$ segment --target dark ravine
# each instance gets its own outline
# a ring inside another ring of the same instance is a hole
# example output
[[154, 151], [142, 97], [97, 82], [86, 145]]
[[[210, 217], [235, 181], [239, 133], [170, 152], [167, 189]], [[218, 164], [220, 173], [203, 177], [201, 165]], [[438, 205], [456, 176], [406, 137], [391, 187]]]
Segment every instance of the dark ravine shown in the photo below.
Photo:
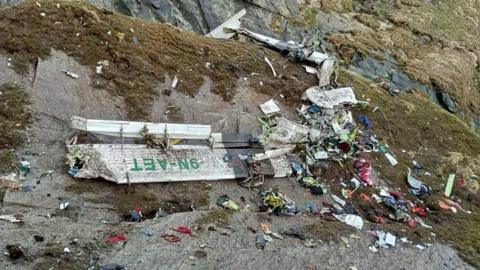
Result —
[[[300, 40], [314, 33], [321, 33], [325, 36], [331, 33], [343, 31], [332, 25], [329, 20], [322, 20], [321, 24], [315, 17], [324, 16], [324, 12], [309, 14], [302, 12], [310, 4], [299, 0], [239, 0], [233, 1], [211, 0], [88, 0], [99, 7], [129, 16], [166, 23], [201, 34], [206, 34], [242, 8], [247, 9], [247, 14], [242, 20], [245, 27], [253, 31], [287, 40]], [[419, 89], [427, 93], [432, 101], [448, 111], [457, 114], [474, 130], [480, 129], [480, 112], [466, 112], [445, 89], [441, 89], [433, 82], [429, 85], [413, 80], [406, 74], [401, 66], [386, 51], [383, 62], [372, 57], [363, 55], [357, 51], [349, 64], [348, 68], [372, 80], [379, 79], [389, 80], [392, 90], [396, 89], [406, 91], [414, 89]], [[10, 5], [20, 2], [17, 0], [0, 0], [0, 5]], [[427, 34], [424, 39], [432, 39]], [[369, 8], [365, 8], [365, 12], [370, 12]], [[306, 16], [314, 17], [313, 19]]]

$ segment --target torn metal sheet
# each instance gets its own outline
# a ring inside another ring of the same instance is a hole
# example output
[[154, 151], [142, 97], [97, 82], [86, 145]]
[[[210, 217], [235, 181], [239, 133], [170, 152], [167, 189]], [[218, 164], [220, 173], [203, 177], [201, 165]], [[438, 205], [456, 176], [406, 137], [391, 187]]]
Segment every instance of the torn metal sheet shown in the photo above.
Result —
[[235, 33], [226, 33], [224, 30], [225, 28], [230, 29], [236, 29], [240, 28], [241, 24], [240, 19], [241, 18], [245, 15], [246, 15], [246, 10], [242, 9], [220, 25], [207, 34], [206, 36], [214, 38], [227, 39], [231, 38]]
[[265, 115], [269, 115], [277, 113], [281, 112], [280, 111], [280, 109], [273, 99], [271, 99], [266, 102], [260, 105], [259, 106], [262, 111]]
[[254, 161], [260, 161], [269, 159], [282, 156], [291, 152], [295, 149], [295, 145], [291, 145], [281, 148], [272, 150], [268, 150], [263, 153], [256, 154], [253, 158]]
[[175, 124], [173, 123], [161, 123], [141, 122], [125, 121], [103, 120], [88, 119], [76, 116], [71, 117], [71, 127], [75, 129], [105, 135], [129, 138], [140, 138], [144, 137], [144, 134], [150, 134], [156, 137], [163, 138], [188, 139], [210, 139], [212, 134], [210, 125]]
[[[77, 160], [72, 164], [81, 164], [79, 169], [72, 175], [76, 178], [102, 178], [119, 184], [165, 182], [186, 181], [211, 180], [247, 178], [249, 174], [246, 162], [239, 158], [240, 153], [254, 153], [261, 150], [247, 149], [212, 149], [206, 146], [190, 145], [174, 145], [168, 150], [156, 148], [150, 148], [144, 145], [127, 144], [123, 145], [113, 144], [84, 144], [82, 145], [71, 145], [67, 146], [69, 153], [82, 153], [83, 160]], [[262, 172], [268, 177], [286, 177], [290, 169], [290, 166], [284, 155], [261, 162]]]
[[309, 66], [303, 65], [303, 68], [304, 66], [306, 72], [310, 74], [318, 75], [318, 70], [316, 68]]
[[270, 135], [270, 139], [279, 141], [285, 143], [292, 144], [306, 142], [308, 139], [310, 129], [307, 126], [301, 125], [284, 118], [282, 118], [278, 121], [275, 132]]
[[348, 87], [340, 88], [326, 91], [322, 91], [319, 87], [311, 87], [305, 91], [302, 98], [310, 100], [311, 102], [320, 107], [332, 109], [335, 105], [336, 106], [343, 104], [354, 104], [358, 103], [352, 88]]
[[294, 56], [298, 60], [306, 60], [317, 64], [321, 64], [324, 60], [328, 59], [328, 55], [297, 45], [266, 36], [258, 33], [256, 33], [244, 28], [232, 28], [231, 30], [239, 34], [245, 35], [250, 37], [259, 42], [263, 43], [268, 46], [276, 49], [282, 52], [288, 52], [288, 54]]
[[319, 79], [319, 86], [322, 87], [326, 86], [330, 84], [330, 79], [333, 73], [335, 64], [335, 60], [331, 58], [324, 60], [323, 62], [320, 71], [318, 75]]

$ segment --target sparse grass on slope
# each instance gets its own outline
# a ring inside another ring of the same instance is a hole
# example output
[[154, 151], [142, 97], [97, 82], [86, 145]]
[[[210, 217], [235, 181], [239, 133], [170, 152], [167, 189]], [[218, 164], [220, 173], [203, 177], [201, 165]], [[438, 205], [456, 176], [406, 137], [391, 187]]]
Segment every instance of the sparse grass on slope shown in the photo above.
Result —
[[29, 122], [30, 118], [30, 114], [26, 107], [28, 103], [28, 95], [25, 93], [23, 88], [18, 85], [11, 83], [0, 84], [0, 172], [6, 172], [12, 169], [15, 161], [15, 157], [12, 151], [14, 148], [19, 146], [23, 141], [24, 137], [21, 132]]
[[[471, 264], [480, 267], [480, 202], [478, 192], [474, 193], [466, 187], [455, 187], [454, 192], [456, 198], [461, 199], [463, 208], [473, 211], [472, 214], [459, 213], [455, 214], [438, 208], [438, 199], [442, 198], [444, 186], [448, 174], [463, 171], [457, 167], [463, 164], [449, 164], [445, 160], [454, 152], [461, 153], [463, 158], [470, 159], [480, 158], [480, 136], [467, 127], [461, 120], [432, 103], [420, 93], [401, 93], [397, 96], [393, 97], [386, 91], [355, 73], [342, 69], [339, 73], [338, 82], [348, 85], [353, 85], [358, 99], [369, 100], [370, 104], [368, 109], [357, 109], [355, 113], [367, 115], [373, 126], [373, 130], [383, 142], [388, 144], [392, 152], [397, 155], [399, 164], [393, 167], [382, 154], [373, 154], [373, 167], [379, 172], [379, 176], [394, 187], [401, 187], [405, 192], [408, 188], [406, 181], [407, 168], [412, 166], [412, 159], [416, 161], [433, 175], [422, 175], [421, 180], [431, 186], [435, 192], [434, 196], [424, 197], [426, 205], [433, 211], [427, 216], [427, 223], [435, 226], [433, 230], [439, 238], [453, 243], [459, 250], [462, 257]], [[414, 229], [405, 229], [424, 239], [429, 238], [430, 234], [418, 226]], [[413, 158], [401, 150], [413, 153]], [[394, 224], [391, 229], [402, 229]], [[375, 107], [379, 107], [376, 111], [372, 112]]]
[[279, 74], [279, 78], [273, 77], [258, 48], [251, 44], [207, 38], [167, 25], [130, 18], [98, 9], [84, 2], [68, 1], [52, 1], [28, 1], [13, 7], [0, 10], [0, 53], [6, 53], [12, 57], [15, 69], [19, 72], [26, 72], [30, 63], [34, 63], [38, 57], [43, 58], [48, 57], [51, 48], [64, 51], [93, 70], [98, 61], [108, 60], [110, 64], [101, 75], [96, 75], [93, 79], [94, 86], [108, 89], [114, 94], [122, 96], [125, 100], [130, 119], [146, 119], [149, 114], [152, 100], [159, 93], [154, 90], [159, 81], [163, 81], [165, 74], [178, 75], [180, 80], [177, 88], [193, 96], [204, 81], [202, 76], [209, 76], [213, 82], [213, 91], [229, 100], [234, 94], [234, 87], [237, 80], [248, 77], [248, 83], [260, 91], [273, 94], [280, 90], [292, 87], [301, 91], [314, 83], [314, 77], [305, 73], [301, 66], [285, 62], [284, 58], [272, 51], [266, 50]]

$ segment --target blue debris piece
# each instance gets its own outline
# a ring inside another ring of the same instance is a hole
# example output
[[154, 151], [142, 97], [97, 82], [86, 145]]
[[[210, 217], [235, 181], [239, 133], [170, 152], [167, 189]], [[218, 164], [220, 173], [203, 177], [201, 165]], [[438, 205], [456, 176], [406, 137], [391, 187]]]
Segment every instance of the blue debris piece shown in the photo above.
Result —
[[359, 115], [357, 119], [368, 129], [371, 127], [370, 122], [367, 116], [363, 115]]
[[135, 222], [141, 221], [142, 216], [141, 215], [139, 212], [133, 210], [129, 211], [129, 212], [132, 218]]
[[319, 106], [315, 105], [311, 105], [307, 110], [308, 113], [318, 113], [322, 110], [321, 109]]
[[24, 192], [29, 192], [33, 190], [33, 187], [30, 185], [23, 185], [25, 186], [21, 186], [21, 191]]
[[141, 228], [140, 229], [140, 233], [141, 233], [147, 236], [153, 236], [153, 233], [149, 228], [143, 227]]
[[292, 167], [293, 172], [298, 175], [304, 174], [303, 173], [304, 170], [302, 165], [297, 163], [292, 163], [291, 167]]
[[69, 175], [73, 177], [81, 170], [77, 168], [70, 168], [68, 172]]

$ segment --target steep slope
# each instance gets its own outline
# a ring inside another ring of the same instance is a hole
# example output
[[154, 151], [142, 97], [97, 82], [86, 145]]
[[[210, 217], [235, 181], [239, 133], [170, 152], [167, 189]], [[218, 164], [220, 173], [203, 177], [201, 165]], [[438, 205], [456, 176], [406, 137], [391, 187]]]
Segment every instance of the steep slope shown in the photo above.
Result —
[[[178, 88], [193, 97], [204, 81], [203, 76], [208, 76], [212, 80], [214, 91], [228, 100], [234, 96], [233, 89], [237, 80], [249, 79], [249, 83], [257, 86], [259, 91], [273, 94], [283, 85], [295, 85], [297, 89], [302, 89], [314, 83], [314, 78], [305, 73], [302, 67], [286, 62], [277, 54], [249, 44], [218, 40], [207, 38], [169, 26], [116, 15], [96, 8], [87, 4], [71, 2], [41, 1], [39, 7], [32, 0], [0, 11], [0, 29], [2, 36], [0, 47], [4, 54], [10, 57], [14, 68], [19, 72], [27, 72], [30, 66], [35, 67], [38, 58], [48, 57], [51, 48], [62, 50], [78, 59], [81, 63], [94, 68], [99, 61], [108, 61], [101, 74], [95, 77], [94, 87], [107, 89], [123, 97], [128, 105], [128, 111], [131, 119], [140, 119], [149, 113], [152, 97], [156, 94], [155, 86], [164, 79], [166, 73], [179, 78]], [[263, 59], [264, 54], [269, 55], [277, 66], [281, 64], [280, 79], [275, 79], [268, 74], [272, 73]]]
[[[0, 53], [9, 58], [12, 68], [33, 81], [19, 82], [34, 85], [33, 91], [45, 91], [31, 95], [31, 99], [42, 97], [36, 104], [53, 106], [54, 110], [62, 110], [61, 126], [72, 112], [88, 113], [88, 106], [79, 106], [75, 101], [86, 103], [95, 99], [123, 98], [128, 119], [152, 119], [152, 104], [167, 97], [162, 94], [162, 84], [167, 77], [179, 76], [178, 96], [189, 95], [191, 100], [197, 99], [196, 94], [205, 96], [197, 98], [207, 107], [220, 108], [206, 103], [217, 102], [224, 108], [235, 107], [235, 112], [253, 115], [254, 111], [242, 110], [241, 101], [252, 107], [281, 91], [285, 97], [281, 106], [296, 105], [303, 90], [317, 82], [314, 77], [306, 73], [300, 64], [290, 62], [277, 53], [251, 44], [234, 41], [214, 40], [166, 25], [148, 22], [104, 11], [85, 3], [48, 1], [30, 2], [0, 10]], [[353, 85], [357, 98], [371, 102], [367, 108], [356, 108], [355, 114], [365, 114], [370, 118], [374, 131], [398, 156], [400, 164], [393, 169], [381, 154], [374, 156], [373, 167], [390, 186], [406, 188], [405, 174], [413, 158], [433, 175], [421, 178], [439, 192], [443, 189], [446, 173], [455, 172], [465, 178], [480, 174], [477, 167], [480, 150], [480, 137], [454, 115], [435, 105], [420, 91], [403, 92], [393, 98], [376, 81], [368, 79], [344, 67], [339, 72], [337, 80], [340, 85]], [[195, 206], [188, 198], [198, 192], [200, 206], [208, 205], [208, 189], [214, 189], [212, 197], [233, 189], [236, 195], [248, 197], [248, 192], [233, 184], [220, 183], [218, 188], [192, 184], [139, 186], [129, 190], [105, 184], [87, 182], [67, 188], [62, 184], [71, 180], [60, 165], [52, 181], [47, 183], [59, 194], [77, 192], [79, 202], [92, 195], [95, 203], [116, 207], [125, 212], [142, 202], [152, 208], [165, 207], [157, 201], [159, 196], [170, 196], [165, 202], [180, 198], [182, 210]], [[474, 264], [480, 262], [479, 239], [480, 206], [478, 190], [467, 185], [456, 188], [456, 196], [461, 199], [463, 208], [472, 210], [473, 214], [443, 212], [437, 205], [437, 196], [426, 200], [433, 213], [426, 221], [434, 226], [434, 231], [440, 239], [453, 241], [464, 257]], [[63, 136], [69, 132], [67, 127], [57, 134], [50, 130], [52, 126], [34, 122], [39, 143], [44, 148], [46, 142], [53, 142], [57, 148], [49, 147], [47, 157], [41, 157], [45, 167], [59, 165], [50, 161], [51, 157], [59, 158], [61, 164]], [[73, 215], [60, 224], [67, 227], [81, 218], [94, 220], [81, 232], [102, 226], [100, 212], [107, 211], [107, 207], [95, 207], [86, 215], [72, 205]], [[46, 195], [50, 187], [39, 187], [29, 200], [36, 204], [48, 203], [48, 207], [55, 207], [58, 199]], [[108, 99], [105, 106], [95, 110], [93, 116], [121, 117], [123, 107], [118, 108]], [[66, 66], [68, 55], [87, 67], [82, 67], [77, 63], [67, 66], [75, 68], [83, 76], [74, 80], [61, 72], [60, 63]], [[60, 75], [76, 82], [67, 85], [65, 91], [71, 90], [76, 95], [62, 96], [55, 80]], [[228, 101], [224, 103], [199, 90], [211, 79], [212, 91]], [[263, 54], [267, 54], [280, 74], [277, 78], [273, 77], [268, 66], [263, 60]], [[426, 240], [430, 239], [430, 231], [417, 227], [410, 232]], [[36, 69], [40, 66], [45, 73], [51, 63], [52, 74], [38, 79]], [[242, 93], [242, 100], [235, 94], [240, 82], [247, 84], [249, 90]], [[95, 73], [97, 63], [108, 61], [101, 74]], [[387, 223], [387, 228], [395, 232], [402, 232], [406, 229]], [[13, 121], [22, 123], [17, 129], [23, 129], [27, 122], [21, 117]], [[456, 162], [449, 159], [451, 152], [461, 153]], [[325, 227], [335, 231], [339, 223], [326, 223]], [[257, 101], [248, 98], [259, 93], [263, 94]], [[36, 211], [43, 211], [46, 205], [35, 206]], [[186, 106], [194, 107], [196, 103], [183, 101]], [[305, 193], [302, 189], [296, 196], [303, 198]], [[279, 182], [285, 187], [292, 186], [289, 182]], [[25, 110], [18, 110], [18, 116], [24, 116]], [[112, 227], [108, 233], [116, 232], [118, 228]], [[19, 145], [8, 142], [9, 148]], [[83, 258], [81, 267], [89, 262]], [[40, 86], [34, 82], [42, 78]], [[172, 225], [160, 226], [162, 230]], [[6, 107], [13, 107], [7, 100]], [[5, 79], [0, 84], [10, 82]], [[171, 252], [180, 250], [173, 248]]]

